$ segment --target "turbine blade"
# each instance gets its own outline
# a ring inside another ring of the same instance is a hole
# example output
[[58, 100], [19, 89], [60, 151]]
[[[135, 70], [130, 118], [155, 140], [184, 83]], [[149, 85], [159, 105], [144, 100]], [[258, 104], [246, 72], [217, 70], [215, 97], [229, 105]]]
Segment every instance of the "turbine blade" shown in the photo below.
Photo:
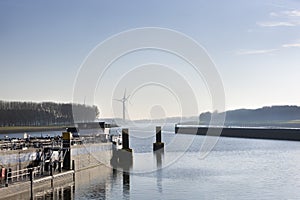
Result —
[[122, 100], [118, 99], [113, 99], [113, 100], [121, 102], [124, 102]]
[[126, 102], [130, 96], [129, 94], [125, 99]]

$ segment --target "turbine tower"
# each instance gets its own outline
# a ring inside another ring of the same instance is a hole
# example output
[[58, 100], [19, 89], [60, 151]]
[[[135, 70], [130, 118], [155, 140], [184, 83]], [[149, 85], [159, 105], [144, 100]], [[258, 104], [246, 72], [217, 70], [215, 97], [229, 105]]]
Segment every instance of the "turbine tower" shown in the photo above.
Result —
[[118, 101], [122, 103], [123, 107], [123, 120], [125, 123], [125, 110], [126, 112], [125, 104], [128, 99], [130, 95], [129, 94], [126, 98], [126, 89], [125, 89], [123, 98], [121, 99], [115, 99], [113, 100]]

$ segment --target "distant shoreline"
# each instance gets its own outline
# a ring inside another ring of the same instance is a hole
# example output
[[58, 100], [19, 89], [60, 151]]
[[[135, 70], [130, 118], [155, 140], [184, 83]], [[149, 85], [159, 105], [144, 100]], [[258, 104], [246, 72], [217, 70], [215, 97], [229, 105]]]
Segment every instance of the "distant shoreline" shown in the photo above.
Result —
[[0, 127], [0, 134], [15, 133], [28, 132], [32, 132], [49, 131], [62, 131], [67, 127], [65, 126], [12, 126], [8, 127]]

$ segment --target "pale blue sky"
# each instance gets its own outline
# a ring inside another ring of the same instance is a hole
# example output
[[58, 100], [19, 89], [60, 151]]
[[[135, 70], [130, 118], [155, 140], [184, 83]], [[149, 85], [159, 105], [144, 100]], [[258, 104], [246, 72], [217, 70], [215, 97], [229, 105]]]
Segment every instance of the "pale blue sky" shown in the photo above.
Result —
[[[252, 108], [270, 105], [284, 105], [289, 104], [300, 105], [300, 1], [293, 0], [281, 1], [231, 1], [172, 1], [55, 1], [28, 1], [0, 0], [0, 88], [1, 94], [0, 99], [5, 100], [44, 101], [71, 102], [74, 82], [81, 63], [92, 49], [101, 42], [112, 35], [128, 29], [142, 27], [162, 27], [176, 30], [190, 36], [204, 47], [215, 63], [223, 81], [226, 97], [226, 109], [243, 108]], [[130, 114], [134, 118], [148, 117], [149, 112], [141, 113], [141, 106]], [[199, 112], [211, 109], [209, 103], [201, 103]], [[105, 110], [100, 102], [92, 102], [100, 106], [100, 110]], [[104, 117], [109, 117], [112, 113], [102, 112]]]

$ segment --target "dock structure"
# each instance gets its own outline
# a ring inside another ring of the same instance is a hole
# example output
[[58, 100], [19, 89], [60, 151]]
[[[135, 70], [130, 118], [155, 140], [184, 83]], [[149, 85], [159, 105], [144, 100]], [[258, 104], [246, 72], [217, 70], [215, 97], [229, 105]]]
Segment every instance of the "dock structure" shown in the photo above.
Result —
[[[58, 137], [57, 141], [52, 137], [34, 139], [32, 138], [24, 142], [19, 148], [3, 149], [0, 153], [2, 164], [0, 167], [0, 196], [9, 198], [15, 195], [28, 194], [31, 199], [40, 188], [52, 188], [64, 183], [74, 183], [75, 179], [75, 172], [101, 165], [108, 165], [111, 158], [112, 148], [112, 144], [107, 140], [105, 135], [72, 137], [72, 132], [63, 132], [62, 137]], [[4, 140], [5, 144], [11, 144], [10, 147], [17, 142], [13, 140]], [[33, 141], [38, 143], [38, 145], [32, 145]]]
[[122, 129], [122, 150], [126, 150], [127, 151], [132, 152], [132, 150], [133, 149], [129, 148], [129, 133], [128, 129]]
[[207, 135], [209, 128], [212, 134], [221, 132], [221, 135], [216, 135], [214, 136], [227, 137], [245, 138], [262, 139], [285, 140], [296, 141], [300, 141], [300, 129], [290, 128], [272, 128], [250, 127], [199, 127], [195, 126], [193, 127], [189, 126], [185, 126], [175, 125], [175, 133], [182, 134], [206, 135]]
[[161, 134], [161, 128], [162, 127], [158, 126], [156, 128], [156, 141], [157, 142], [153, 143], [153, 151], [156, 151], [164, 148], [164, 142], [163, 144], [161, 137], [162, 139]]
[[113, 148], [113, 154], [110, 163], [114, 170], [115, 169], [120, 169], [126, 172], [130, 171], [131, 168], [133, 164], [133, 150], [130, 148], [129, 143], [129, 131], [127, 128], [123, 128], [122, 131], [122, 149]]

